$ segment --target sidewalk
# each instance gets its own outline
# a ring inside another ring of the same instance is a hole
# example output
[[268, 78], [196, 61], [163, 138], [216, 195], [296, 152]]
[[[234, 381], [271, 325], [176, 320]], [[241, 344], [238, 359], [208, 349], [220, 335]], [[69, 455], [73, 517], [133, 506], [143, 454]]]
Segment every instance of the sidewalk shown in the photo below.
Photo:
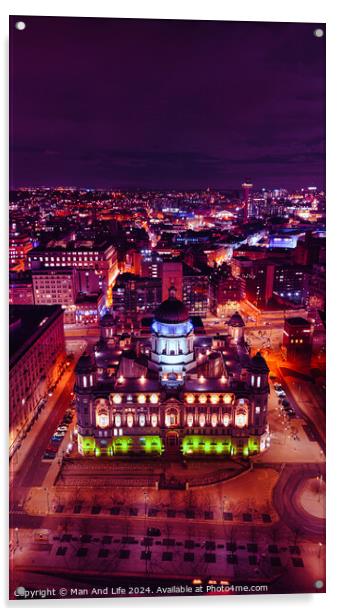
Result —
[[74, 370], [76, 358], [65, 371], [52, 396], [48, 398], [45, 408], [41, 412], [31, 429], [22, 442], [20, 449], [14, 453], [9, 463], [10, 479], [10, 484], [12, 484], [16, 474], [19, 472], [31, 450], [47, 425], [51, 415], [65, 387], [71, 379], [74, 379]]

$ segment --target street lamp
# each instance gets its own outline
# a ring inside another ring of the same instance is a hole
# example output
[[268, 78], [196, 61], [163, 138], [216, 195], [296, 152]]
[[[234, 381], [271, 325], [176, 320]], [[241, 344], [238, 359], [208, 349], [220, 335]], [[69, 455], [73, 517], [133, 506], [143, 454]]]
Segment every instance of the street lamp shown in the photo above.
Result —
[[14, 530], [15, 530], [15, 538], [16, 548], [19, 548], [19, 543], [20, 545], [19, 538], [19, 530], [17, 526]]

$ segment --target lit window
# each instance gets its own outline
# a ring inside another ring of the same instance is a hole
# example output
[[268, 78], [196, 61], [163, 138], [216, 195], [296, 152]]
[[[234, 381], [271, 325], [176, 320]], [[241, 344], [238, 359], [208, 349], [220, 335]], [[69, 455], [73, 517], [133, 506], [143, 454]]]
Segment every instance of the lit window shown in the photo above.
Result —
[[144, 427], [145, 425], [145, 416], [144, 414], [140, 414], [139, 417], [139, 423], [140, 427]]
[[199, 424], [201, 428], [202, 426], [202, 429], [205, 425], [205, 420], [206, 422], [205, 415], [206, 414], [201, 413], [199, 416]]
[[225, 394], [223, 398], [223, 402], [226, 404], [230, 404], [232, 399], [231, 395], [229, 394]]
[[140, 394], [138, 397], [138, 403], [143, 404], [146, 402], [146, 396], [144, 394]]
[[261, 378], [259, 375], [257, 378], [257, 387], [259, 388], [261, 385]]
[[87, 387], [87, 377], [85, 376], [83, 376], [83, 387]]
[[199, 402], [203, 404], [205, 404], [207, 401], [207, 396], [205, 394], [201, 394], [199, 397]]
[[261, 412], [261, 408], [260, 406], [256, 406], [255, 409], [255, 413], [257, 414]]
[[218, 420], [217, 414], [215, 413], [213, 413], [211, 417], [211, 423], [212, 427], [216, 427]]
[[99, 425], [101, 428], [105, 428], [108, 426], [109, 422], [109, 418], [107, 414], [100, 414], [98, 420]]
[[158, 399], [159, 399], [157, 394], [152, 394], [150, 397], [150, 401], [152, 404], [156, 404], [158, 403]]
[[193, 394], [189, 394], [186, 396], [186, 400], [188, 404], [193, 404], [195, 400], [195, 398]]
[[224, 413], [223, 418], [223, 425], [226, 427], [228, 427], [230, 420], [230, 416], [226, 413]]
[[115, 425], [118, 429], [121, 425], [121, 416], [120, 414], [116, 414], [115, 417]]
[[187, 423], [188, 427], [192, 427], [193, 425], [194, 418], [192, 413], [189, 413], [187, 416]]
[[152, 427], [157, 427], [158, 419], [157, 415], [156, 414], [152, 414], [151, 419], [151, 423]]
[[243, 409], [239, 409], [236, 414], [235, 422], [237, 427], [242, 428], [246, 426], [247, 420], [247, 412]]
[[122, 400], [122, 398], [120, 394], [116, 394], [113, 396], [113, 400], [115, 404], [120, 404]]
[[134, 420], [133, 422], [133, 416], [130, 412], [127, 416], [127, 424], [129, 428], [133, 427]]
[[251, 386], [254, 386], [255, 382], [255, 377], [253, 374], [251, 377]]
[[210, 396], [210, 400], [212, 404], [217, 404], [219, 401], [219, 396], [217, 394], [213, 394]]

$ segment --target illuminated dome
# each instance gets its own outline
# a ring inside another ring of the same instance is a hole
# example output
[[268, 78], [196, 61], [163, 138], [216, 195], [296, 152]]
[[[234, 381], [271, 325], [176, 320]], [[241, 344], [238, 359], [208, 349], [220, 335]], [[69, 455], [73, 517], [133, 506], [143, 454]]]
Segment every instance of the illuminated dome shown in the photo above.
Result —
[[257, 352], [256, 355], [251, 358], [251, 367], [253, 371], [262, 372], [269, 372], [269, 369], [267, 364], [260, 352]]
[[103, 327], [112, 327], [114, 324], [114, 319], [111, 313], [107, 311], [100, 320], [100, 326]]
[[93, 357], [89, 354], [85, 352], [80, 358], [78, 361], [76, 368], [76, 373], [79, 374], [85, 374], [94, 370], [95, 368]]
[[181, 385], [184, 380], [186, 372], [194, 367], [195, 363], [194, 358], [193, 346], [194, 342], [193, 326], [187, 309], [183, 302], [179, 300], [175, 297], [175, 290], [173, 286], [169, 290], [169, 298], [163, 302], [155, 312], [155, 318], [151, 326], [152, 335], [151, 338], [151, 354], [149, 364], [150, 368], [159, 372], [161, 382], [166, 387], [171, 387]]
[[100, 338], [94, 347], [95, 351], [99, 353], [103, 353], [107, 351], [108, 349], [108, 345], [106, 340], [102, 337], [100, 337]]
[[228, 325], [232, 326], [233, 327], [245, 327], [245, 324], [243, 319], [241, 315], [237, 312], [235, 312], [231, 317], [229, 321], [228, 320]]
[[163, 302], [155, 311], [155, 318], [157, 322], [168, 324], [172, 324], [183, 323], [189, 319], [189, 314], [187, 309], [183, 302], [179, 300], [175, 297], [175, 291], [172, 287], [169, 292], [169, 298]]

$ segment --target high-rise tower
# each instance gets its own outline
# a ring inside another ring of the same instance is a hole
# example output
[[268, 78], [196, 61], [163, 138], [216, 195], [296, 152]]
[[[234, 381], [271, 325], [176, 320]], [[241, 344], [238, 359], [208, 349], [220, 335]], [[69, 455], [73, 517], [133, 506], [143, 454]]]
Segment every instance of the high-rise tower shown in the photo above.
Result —
[[243, 210], [243, 222], [245, 225], [248, 221], [251, 214], [251, 191], [253, 187], [253, 184], [248, 180], [247, 180], [242, 184], [243, 200], [242, 198]]

